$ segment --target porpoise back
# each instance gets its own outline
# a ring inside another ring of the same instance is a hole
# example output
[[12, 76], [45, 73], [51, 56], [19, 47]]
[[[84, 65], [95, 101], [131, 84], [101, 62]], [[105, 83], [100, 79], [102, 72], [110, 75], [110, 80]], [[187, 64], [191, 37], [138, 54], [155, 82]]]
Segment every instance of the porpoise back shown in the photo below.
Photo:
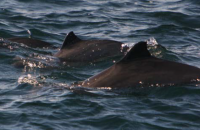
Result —
[[9, 38], [8, 40], [12, 42], [22, 43], [23, 44], [30, 47], [35, 48], [44, 48], [51, 47], [56, 48], [51, 45], [53, 44], [50, 44], [50, 43], [35, 39], [31, 38], [15, 37], [17, 38]]
[[160, 86], [189, 83], [193, 81], [196, 81], [200, 79], [200, 70], [199, 68], [184, 64], [166, 60], [161, 59], [151, 56], [151, 55], [147, 49], [147, 43], [145, 42], [139, 42], [125, 55], [123, 59], [106, 70], [84, 81], [83, 81], [81, 85], [85, 87], [91, 87], [96, 88], [101, 87], [122, 88], [144, 86], [149, 86], [151, 85]]
[[125, 51], [127, 51], [128, 47], [121, 48], [123, 43], [117, 41], [109, 40], [82, 40], [76, 36], [73, 32], [70, 32], [66, 37], [64, 41], [60, 51], [54, 55], [64, 61], [79, 62], [95, 62], [100, 60], [103, 58], [118, 56], [123, 56]]

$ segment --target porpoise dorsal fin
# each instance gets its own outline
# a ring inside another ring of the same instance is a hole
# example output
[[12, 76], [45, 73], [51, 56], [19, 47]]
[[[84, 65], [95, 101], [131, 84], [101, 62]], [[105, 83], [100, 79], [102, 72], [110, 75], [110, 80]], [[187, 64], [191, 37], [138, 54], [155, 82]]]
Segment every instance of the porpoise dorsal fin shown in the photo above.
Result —
[[151, 55], [149, 51], [147, 49], [147, 42], [142, 42], [144, 41], [140, 42], [134, 45], [128, 53], [124, 56], [120, 62], [134, 60], [140, 58], [152, 57], [151, 56]]
[[72, 30], [71, 32], [69, 32], [67, 36], [66, 36], [62, 46], [61, 49], [63, 49], [67, 47], [67, 46], [75, 43], [81, 40], [81, 39], [76, 36]]

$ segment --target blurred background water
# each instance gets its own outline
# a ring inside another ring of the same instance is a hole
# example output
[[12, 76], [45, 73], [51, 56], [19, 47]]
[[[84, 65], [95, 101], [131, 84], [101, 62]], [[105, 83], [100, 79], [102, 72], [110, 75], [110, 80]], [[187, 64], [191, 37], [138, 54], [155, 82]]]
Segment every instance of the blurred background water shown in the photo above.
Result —
[[[76, 67], [71, 67], [58, 64], [55, 58], [51, 56], [59, 49], [36, 49], [12, 43], [4, 43], [1, 38], [0, 59], [0, 130], [55, 130], [78, 129], [116, 129], [159, 130], [197, 130], [200, 126], [200, 87], [194, 85], [174, 86], [163, 88], [157, 88], [131, 93], [124, 92], [118, 93], [110, 91], [96, 90], [82, 90], [82, 88], [72, 89], [69, 87], [71, 83], [84, 80], [112, 65], [114, 62], [106, 61], [93, 65], [88, 65]], [[28, 31], [30, 31], [33, 38], [39, 39], [48, 42], [57, 47], [61, 46], [64, 38], [68, 32], [73, 31], [82, 39], [108, 39], [122, 42], [131, 46], [135, 43], [152, 38], [167, 49], [155, 48], [151, 49], [152, 54], [157, 57], [184, 63], [200, 67], [200, 0], [122, 0], [124, 1], [114, 0], [107, 1], [103, 0], [44, 0], [0, 0], [0, 37], [4, 38], [17, 37], [29, 37]], [[13, 64], [17, 58], [26, 58], [35, 59], [34, 63], [28, 59], [24, 60], [26, 66], [22, 68], [16, 68]]]

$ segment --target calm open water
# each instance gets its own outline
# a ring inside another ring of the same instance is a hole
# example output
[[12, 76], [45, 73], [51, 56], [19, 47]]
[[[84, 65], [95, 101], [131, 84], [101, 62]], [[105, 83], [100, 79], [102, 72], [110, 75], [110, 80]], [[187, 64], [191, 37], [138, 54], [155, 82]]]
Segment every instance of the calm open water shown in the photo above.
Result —
[[[52, 54], [58, 51], [57, 49], [35, 49], [12, 43], [6, 43], [0, 42], [1, 46], [0, 53], [0, 130], [54, 130], [87, 129], [93, 130], [104, 129], [110, 129], [161, 130], [196, 130], [200, 129], [200, 87], [195, 85], [173, 86], [165, 88], [153, 88], [149, 90], [141, 90], [137, 92], [118, 92], [99, 90], [82, 90], [82, 88], [70, 89], [70, 84], [74, 82], [83, 80], [99, 72], [112, 65], [113, 63], [109, 61], [104, 61], [98, 64], [73, 67], [58, 64]], [[40, 39], [59, 47], [61, 46], [64, 38], [68, 32], [73, 31], [83, 39], [107, 39], [121, 41], [131, 46], [138, 41], [143, 41], [153, 37], [158, 43], [167, 49], [153, 49], [152, 52], [155, 56], [200, 67], [200, 0], [111, 0], [110, 2], [103, 0], [0, 0], [0, 37], [6, 38], [15, 37], [29, 37], [28, 30], [32, 33], [33, 38]], [[17, 68], [12, 65], [18, 57], [24, 58], [27, 65], [22, 68]], [[28, 57], [36, 62], [29, 61]]]

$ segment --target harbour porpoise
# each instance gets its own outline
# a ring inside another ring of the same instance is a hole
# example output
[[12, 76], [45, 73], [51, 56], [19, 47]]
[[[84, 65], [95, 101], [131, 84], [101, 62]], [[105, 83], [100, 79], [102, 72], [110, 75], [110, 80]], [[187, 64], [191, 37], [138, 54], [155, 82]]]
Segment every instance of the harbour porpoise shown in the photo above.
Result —
[[9, 40], [11, 42], [15, 42], [23, 44], [29, 47], [36, 48], [46, 48], [51, 47], [55, 48], [53, 45], [47, 42], [36, 39], [30, 38], [25, 38], [23, 37], [19, 38], [21, 37], [18, 37], [14, 38], [10, 38], [6, 40]]
[[[60, 49], [54, 56], [58, 58], [62, 61], [64, 61], [67, 63], [82, 63], [80, 64], [87, 63], [91, 63], [96, 62], [105, 58], [119, 56], [123, 57], [125, 52], [127, 51], [128, 47], [122, 47], [123, 43], [121, 42], [116, 41], [112, 40], [83, 40], [79, 38], [72, 32], [70, 32], [65, 38], [62, 46]], [[39, 47], [40, 48], [53, 46], [51, 44], [40, 40], [29, 38], [9, 38], [8, 40], [12, 42], [16, 42], [24, 44], [30, 47], [34, 47], [35, 48]]]
[[147, 49], [147, 43], [145, 42], [139, 42], [133, 47], [131, 49], [123, 58], [123, 59], [118, 62], [109, 68], [102, 72], [80, 83], [81, 86], [86, 87], [99, 88], [103, 87], [116, 88], [128, 88], [126, 87], [135, 88], [133, 87], [156, 85], [154, 86], [171, 85], [189, 83], [193, 81], [200, 81], [200, 70], [199, 68], [184, 64], [166, 60], [153, 57]]
[[72, 32], [70, 32], [66, 37], [61, 48], [59, 52], [54, 55], [63, 61], [76, 62], [82, 62], [80, 63], [89, 62], [95, 62], [100, 60], [103, 58], [119, 56], [124, 56], [124, 53], [127, 51], [128, 47], [122, 47], [123, 43], [121, 42], [110, 40], [83, 40], [79, 38]]

